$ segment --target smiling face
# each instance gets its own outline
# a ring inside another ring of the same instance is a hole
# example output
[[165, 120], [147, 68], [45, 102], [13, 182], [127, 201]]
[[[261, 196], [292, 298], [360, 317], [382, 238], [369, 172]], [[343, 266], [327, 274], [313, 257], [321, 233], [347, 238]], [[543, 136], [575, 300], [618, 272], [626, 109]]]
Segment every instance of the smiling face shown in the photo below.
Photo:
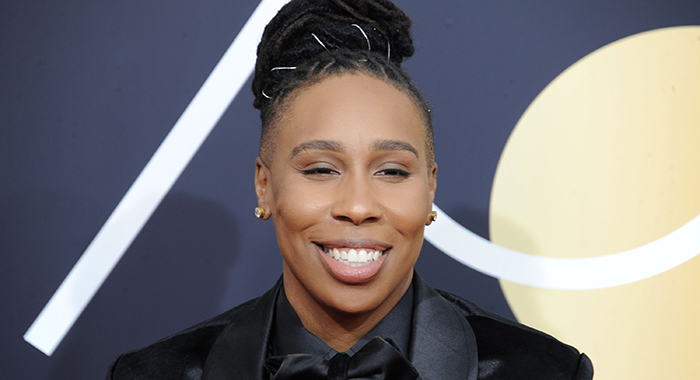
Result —
[[386, 314], [396, 304], [410, 284], [413, 268], [422, 246], [424, 229], [435, 193], [436, 166], [427, 160], [425, 123], [413, 101], [401, 91], [381, 80], [362, 74], [344, 74], [331, 77], [301, 90], [293, 97], [276, 131], [274, 156], [264, 164], [258, 157], [256, 172], [256, 189], [259, 204], [274, 221], [279, 245], [284, 261], [284, 284], [287, 295], [295, 309], [357, 315], [367, 313]]

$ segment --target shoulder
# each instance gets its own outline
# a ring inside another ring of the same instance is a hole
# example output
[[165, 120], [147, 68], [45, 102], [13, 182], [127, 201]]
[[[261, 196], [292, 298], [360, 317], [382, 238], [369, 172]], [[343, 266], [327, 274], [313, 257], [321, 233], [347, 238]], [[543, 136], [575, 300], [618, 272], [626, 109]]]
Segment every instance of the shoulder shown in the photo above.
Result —
[[438, 290], [439, 294], [454, 306], [467, 320], [473, 329], [477, 342], [480, 379], [520, 378], [525, 374], [532, 379], [591, 379], [594, 373], [590, 359], [575, 348], [561, 342], [549, 335], [483, 309], [472, 303], [458, 296]]
[[108, 380], [135, 379], [198, 379], [201, 375], [208, 354], [212, 346], [221, 333], [236, 316], [248, 309], [257, 299], [254, 299], [182, 331], [160, 340], [148, 346], [120, 355], [110, 366], [107, 377]]

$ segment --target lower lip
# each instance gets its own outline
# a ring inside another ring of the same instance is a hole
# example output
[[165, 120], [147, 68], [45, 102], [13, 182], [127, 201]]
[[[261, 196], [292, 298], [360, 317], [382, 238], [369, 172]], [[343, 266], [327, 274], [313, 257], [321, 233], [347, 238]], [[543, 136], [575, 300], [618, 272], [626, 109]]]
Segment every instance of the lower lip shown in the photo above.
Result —
[[334, 259], [324, 252], [320, 247], [316, 246], [317, 250], [321, 255], [327, 268], [332, 276], [341, 282], [349, 284], [359, 284], [367, 282], [376, 276], [381, 268], [387, 254], [385, 254], [371, 263], [356, 267], [353, 267], [342, 263]]

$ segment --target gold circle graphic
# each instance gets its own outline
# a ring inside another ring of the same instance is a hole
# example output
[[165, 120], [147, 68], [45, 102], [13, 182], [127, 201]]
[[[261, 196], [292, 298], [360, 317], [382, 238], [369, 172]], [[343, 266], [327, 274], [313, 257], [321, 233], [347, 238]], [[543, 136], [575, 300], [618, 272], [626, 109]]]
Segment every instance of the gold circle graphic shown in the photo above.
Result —
[[[612, 43], [588, 55], [564, 71], [541, 92], [519, 120], [504, 150], [495, 176], [490, 207], [491, 240], [495, 243], [527, 254], [555, 257], [590, 257], [607, 255], [635, 248], [667, 235], [700, 214], [700, 25], [659, 29], [634, 35]], [[543, 330], [587, 353], [593, 359], [597, 379], [700, 379], [700, 255], [662, 274], [630, 284], [604, 289], [571, 291], [542, 289], [501, 281], [504, 293], [517, 318], [524, 323]]]

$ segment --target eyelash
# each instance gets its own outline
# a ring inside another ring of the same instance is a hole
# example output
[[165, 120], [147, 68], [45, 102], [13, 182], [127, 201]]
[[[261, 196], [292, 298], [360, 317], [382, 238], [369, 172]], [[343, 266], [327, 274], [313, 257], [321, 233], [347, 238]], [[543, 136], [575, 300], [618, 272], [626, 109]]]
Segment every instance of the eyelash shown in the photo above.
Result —
[[301, 172], [305, 175], [328, 175], [335, 174], [338, 172], [330, 168], [324, 167], [315, 167], [317, 168], [312, 168], [304, 170]]
[[[304, 170], [301, 172], [305, 175], [313, 176], [314, 175], [326, 176], [328, 175], [337, 174], [337, 171], [333, 169], [324, 167], [317, 167]], [[377, 174], [381, 176], [387, 176], [394, 177], [394, 176], [407, 178], [412, 174], [408, 171], [396, 168], [380, 170]]]
[[389, 169], [385, 169], [379, 172], [380, 175], [387, 176], [397, 176], [406, 178], [410, 176], [412, 174], [411, 173], [405, 170], [400, 169], [396, 168], [391, 168]]

